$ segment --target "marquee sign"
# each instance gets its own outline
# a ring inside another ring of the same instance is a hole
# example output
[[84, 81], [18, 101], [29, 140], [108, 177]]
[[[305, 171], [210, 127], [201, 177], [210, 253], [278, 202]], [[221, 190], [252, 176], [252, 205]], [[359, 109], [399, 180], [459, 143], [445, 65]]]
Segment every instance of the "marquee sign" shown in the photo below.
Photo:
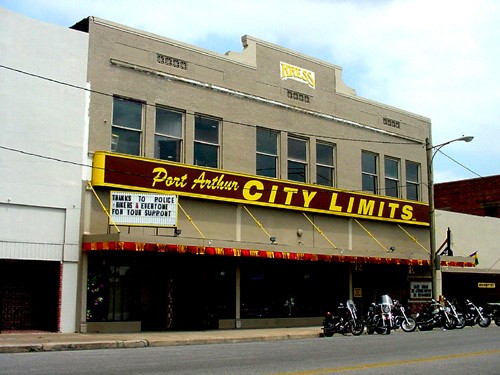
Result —
[[120, 225], [143, 226], [168, 227], [177, 227], [177, 195], [156, 194], [150, 193], [123, 191], [111, 191], [110, 194], [111, 210], [110, 208], [111, 219], [114, 223]]
[[329, 214], [358, 218], [428, 226], [428, 205], [420, 202], [403, 200], [342, 190], [338, 189], [268, 178], [182, 164], [99, 151], [94, 156], [92, 182], [93, 186], [102, 186], [157, 193], [168, 194], [223, 201]]

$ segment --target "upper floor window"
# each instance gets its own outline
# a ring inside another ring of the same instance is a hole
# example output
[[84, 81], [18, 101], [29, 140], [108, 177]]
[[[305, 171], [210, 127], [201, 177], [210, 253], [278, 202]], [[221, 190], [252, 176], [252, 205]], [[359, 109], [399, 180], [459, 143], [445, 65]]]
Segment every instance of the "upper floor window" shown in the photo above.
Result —
[[378, 170], [377, 166], [378, 162], [378, 155], [370, 152], [362, 151], [362, 190], [376, 194], [378, 190]]
[[320, 185], [330, 186], [334, 186], [334, 171], [335, 173], [334, 164], [334, 146], [330, 144], [322, 143], [316, 143], [316, 183]]
[[194, 164], [200, 166], [212, 167], [217, 168], [219, 165], [219, 121], [211, 118], [200, 116], [199, 115], [195, 117], [195, 129], [194, 152]]
[[406, 161], [406, 198], [410, 200], [420, 200], [420, 164], [410, 161]]
[[269, 129], [257, 128], [256, 133], [256, 174], [262, 176], [272, 177], [276, 178], [278, 175], [277, 164], [278, 166], [278, 133]]
[[307, 174], [307, 144], [306, 140], [292, 137], [288, 137], [288, 179], [291, 180], [301, 182], [306, 182]]
[[182, 143], [183, 113], [157, 107], [156, 110], [155, 138], [155, 145], [154, 156], [159, 159], [178, 162], [181, 161]]
[[392, 158], [386, 157], [384, 165], [385, 169], [385, 195], [398, 198], [400, 195], [399, 189], [400, 183], [399, 160]]
[[139, 102], [131, 100], [115, 97], [113, 101], [112, 139], [111, 144], [111, 150], [115, 152], [134, 155], [140, 155], [141, 149], [141, 141], [143, 110], [143, 104]]

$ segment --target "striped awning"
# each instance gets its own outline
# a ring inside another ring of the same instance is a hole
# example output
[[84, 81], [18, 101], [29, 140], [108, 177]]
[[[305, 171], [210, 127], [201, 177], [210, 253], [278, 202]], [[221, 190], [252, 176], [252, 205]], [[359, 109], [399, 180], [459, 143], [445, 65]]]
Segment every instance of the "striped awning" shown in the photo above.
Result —
[[[429, 259], [414, 259], [391, 257], [377, 257], [325, 254], [318, 254], [298, 252], [291, 252], [241, 249], [237, 248], [202, 246], [195, 246], [174, 244], [151, 243], [120, 241], [111, 241], [107, 242], [83, 242], [83, 251], [124, 251], [147, 252], [206, 255], [237, 257], [254, 257], [272, 259], [281, 259], [305, 261], [316, 261], [346, 263], [361, 264], [386, 264], [416, 266], [429, 266]], [[441, 266], [454, 267], [475, 267], [474, 261], [461, 261], [447, 260], [441, 262]]]

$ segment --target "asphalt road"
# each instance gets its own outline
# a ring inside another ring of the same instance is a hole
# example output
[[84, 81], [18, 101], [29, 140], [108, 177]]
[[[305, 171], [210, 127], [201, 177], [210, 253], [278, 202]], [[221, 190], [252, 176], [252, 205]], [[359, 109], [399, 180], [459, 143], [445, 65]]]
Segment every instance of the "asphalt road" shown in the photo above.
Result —
[[462, 330], [419, 332], [410, 333], [394, 332], [387, 336], [377, 335], [363, 335], [359, 337], [336, 335], [330, 338], [324, 338], [243, 343], [198, 345], [128, 349], [87, 350], [83, 351], [0, 354], [0, 374], [204, 374], [263, 374], [286, 375], [347, 374], [451, 374], [455, 375], [484, 374], [500, 374], [500, 328], [494, 325], [486, 329], [466, 327]]

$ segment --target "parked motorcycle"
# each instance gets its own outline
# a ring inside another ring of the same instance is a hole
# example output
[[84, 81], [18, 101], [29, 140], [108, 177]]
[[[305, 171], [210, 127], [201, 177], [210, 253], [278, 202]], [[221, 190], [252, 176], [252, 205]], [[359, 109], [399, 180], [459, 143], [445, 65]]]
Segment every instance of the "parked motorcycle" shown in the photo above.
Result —
[[445, 307], [447, 313], [451, 315], [455, 318], [455, 326], [454, 328], [458, 329], [462, 329], [464, 328], [466, 324], [466, 320], [463, 314], [458, 312], [455, 306], [452, 302], [445, 298], [443, 298]]
[[466, 306], [466, 311], [464, 315], [465, 319], [465, 324], [469, 326], [473, 326], [476, 324], [483, 328], [489, 327], [491, 323], [492, 318], [485, 312], [482, 307], [476, 305], [467, 299], [465, 302]]
[[449, 310], [433, 299], [427, 305], [422, 312], [417, 314], [415, 319], [417, 324], [417, 326], [420, 331], [431, 330], [437, 327], [442, 327], [446, 329], [453, 329], [456, 325], [456, 321], [455, 317], [448, 312]]
[[383, 295], [378, 299], [377, 304], [372, 303], [368, 310], [366, 320], [367, 333], [372, 335], [375, 331], [379, 334], [390, 334], [391, 330], [393, 327], [393, 316], [392, 312], [394, 304], [390, 296], [388, 295]]
[[364, 330], [364, 324], [356, 309], [354, 302], [351, 300], [347, 300], [346, 304], [340, 304], [337, 309], [337, 314], [335, 315], [330, 312], [327, 312], [323, 321], [323, 332], [325, 337], [330, 337], [337, 333], [346, 334], [351, 333], [355, 336], [361, 335]]
[[394, 300], [393, 315], [393, 328], [396, 329], [401, 328], [405, 332], [409, 333], [415, 331], [417, 326], [415, 320], [411, 316], [407, 316], [404, 308], [398, 300]]
[[491, 317], [491, 320], [493, 320], [497, 326], [500, 326], [500, 303], [488, 303], [490, 312], [489, 316]]

